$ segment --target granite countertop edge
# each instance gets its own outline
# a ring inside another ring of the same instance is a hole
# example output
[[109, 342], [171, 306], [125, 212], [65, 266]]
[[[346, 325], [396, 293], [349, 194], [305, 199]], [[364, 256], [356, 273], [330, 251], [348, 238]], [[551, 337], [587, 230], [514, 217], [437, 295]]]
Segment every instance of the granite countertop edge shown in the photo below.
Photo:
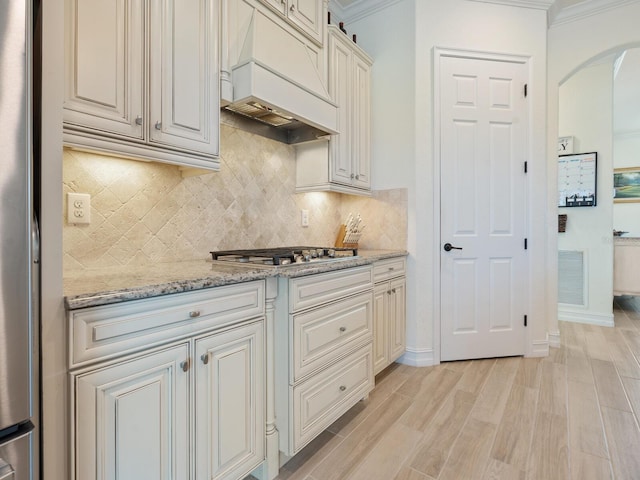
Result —
[[65, 272], [64, 299], [66, 309], [70, 310], [114, 304], [127, 301], [142, 299], [258, 280], [276, 276], [292, 278], [370, 264], [376, 261], [408, 255], [405, 250], [361, 250], [358, 257], [327, 263], [316, 263], [272, 268], [227, 265], [207, 260], [178, 262], [135, 267], [110, 267], [99, 269]]

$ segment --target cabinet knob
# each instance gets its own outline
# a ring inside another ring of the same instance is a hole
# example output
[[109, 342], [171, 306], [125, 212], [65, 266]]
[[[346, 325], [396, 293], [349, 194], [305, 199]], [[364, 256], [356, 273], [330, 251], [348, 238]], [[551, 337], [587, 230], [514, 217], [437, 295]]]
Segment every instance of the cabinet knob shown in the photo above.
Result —
[[180, 366], [184, 373], [188, 371], [190, 366], [190, 362], [188, 358], [187, 360], [183, 361], [180, 365]]
[[352, 173], [350, 176], [351, 179], [354, 179], [355, 175]]
[[389, 295], [391, 295], [391, 290], [388, 290], [386, 293]]
[[160, 121], [157, 121], [155, 124], [155, 129], [160, 130], [161, 130], [162, 124]]
[[200, 316], [201, 314], [202, 313], [198, 310], [194, 311], [189, 312], [189, 317], [192, 318], [196, 318]]
[[141, 116], [137, 116], [135, 120], [135, 124], [138, 125], [142, 125], [143, 121], [143, 118]]
[[290, 10], [291, 12], [295, 12], [295, 5], [291, 5]]
[[396, 288], [393, 288], [392, 291], [392, 293], [396, 293]]
[[209, 360], [210, 356], [209, 353], [206, 353], [201, 356], [202, 363], [203, 362], [206, 366], [209, 362]]
[[355, 179], [358, 180], [359, 180], [360, 176], [359, 175], [355, 175]]
[[342, 385], [339, 387], [340, 391], [344, 392], [345, 391], [347, 387], [343, 385]]
[[347, 328], [343, 326], [339, 328], [340, 332], [344, 332], [348, 329]]

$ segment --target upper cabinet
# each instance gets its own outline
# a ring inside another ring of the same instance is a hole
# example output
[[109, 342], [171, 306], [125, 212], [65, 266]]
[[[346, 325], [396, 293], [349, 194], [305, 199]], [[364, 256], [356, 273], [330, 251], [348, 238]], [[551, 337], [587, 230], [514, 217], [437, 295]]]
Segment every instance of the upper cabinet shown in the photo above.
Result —
[[64, 140], [66, 145], [128, 157], [162, 161], [190, 166], [218, 169], [219, 141], [219, 0], [116, 0], [109, 2], [98, 0], [65, 0], [65, 67]]
[[323, 25], [325, 21], [323, 13], [323, 0], [258, 0], [281, 14], [293, 25], [303, 33], [316, 42], [321, 46], [323, 39]]
[[332, 24], [328, 28], [328, 88], [332, 99], [338, 106], [338, 115], [337, 128], [340, 133], [331, 137], [328, 143], [321, 141], [297, 146], [297, 191], [333, 191], [363, 195], [370, 195], [371, 183], [370, 171], [371, 149], [371, 75], [372, 59], [346, 35]]

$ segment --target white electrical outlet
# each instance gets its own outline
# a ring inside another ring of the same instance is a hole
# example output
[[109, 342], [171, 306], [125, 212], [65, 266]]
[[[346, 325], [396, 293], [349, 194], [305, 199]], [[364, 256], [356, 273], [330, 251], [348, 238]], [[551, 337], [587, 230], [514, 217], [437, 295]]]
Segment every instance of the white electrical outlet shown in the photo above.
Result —
[[301, 212], [301, 226], [306, 227], [310, 226], [309, 225], [309, 211], [305, 209], [302, 209]]
[[90, 224], [91, 218], [90, 211], [91, 213], [90, 196], [91, 195], [82, 193], [68, 193], [67, 200], [67, 220], [69, 224]]

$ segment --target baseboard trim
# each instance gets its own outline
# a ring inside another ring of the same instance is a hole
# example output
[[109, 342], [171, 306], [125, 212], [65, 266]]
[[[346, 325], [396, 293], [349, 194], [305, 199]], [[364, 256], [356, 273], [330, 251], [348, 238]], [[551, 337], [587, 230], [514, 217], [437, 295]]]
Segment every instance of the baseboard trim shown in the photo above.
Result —
[[614, 327], [614, 318], [613, 314], [599, 314], [575, 312], [558, 311], [558, 320], [579, 323], [610, 327]]
[[561, 342], [560, 333], [559, 331], [555, 331], [548, 334], [549, 346], [554, 348], [558, 348], [561, 346]]
[[545, 340], [532, 341], [532, 345], [530, 357], [545, 357], [549, 355], [549, 347], [550, 343], [549, 338], [549, 334], [547, 334]]
[[415, 348], [407, 347], [404, 354], [396, 361], [406, 365], [417, 367], [426, 367], [435, 365], [433, 348]]

